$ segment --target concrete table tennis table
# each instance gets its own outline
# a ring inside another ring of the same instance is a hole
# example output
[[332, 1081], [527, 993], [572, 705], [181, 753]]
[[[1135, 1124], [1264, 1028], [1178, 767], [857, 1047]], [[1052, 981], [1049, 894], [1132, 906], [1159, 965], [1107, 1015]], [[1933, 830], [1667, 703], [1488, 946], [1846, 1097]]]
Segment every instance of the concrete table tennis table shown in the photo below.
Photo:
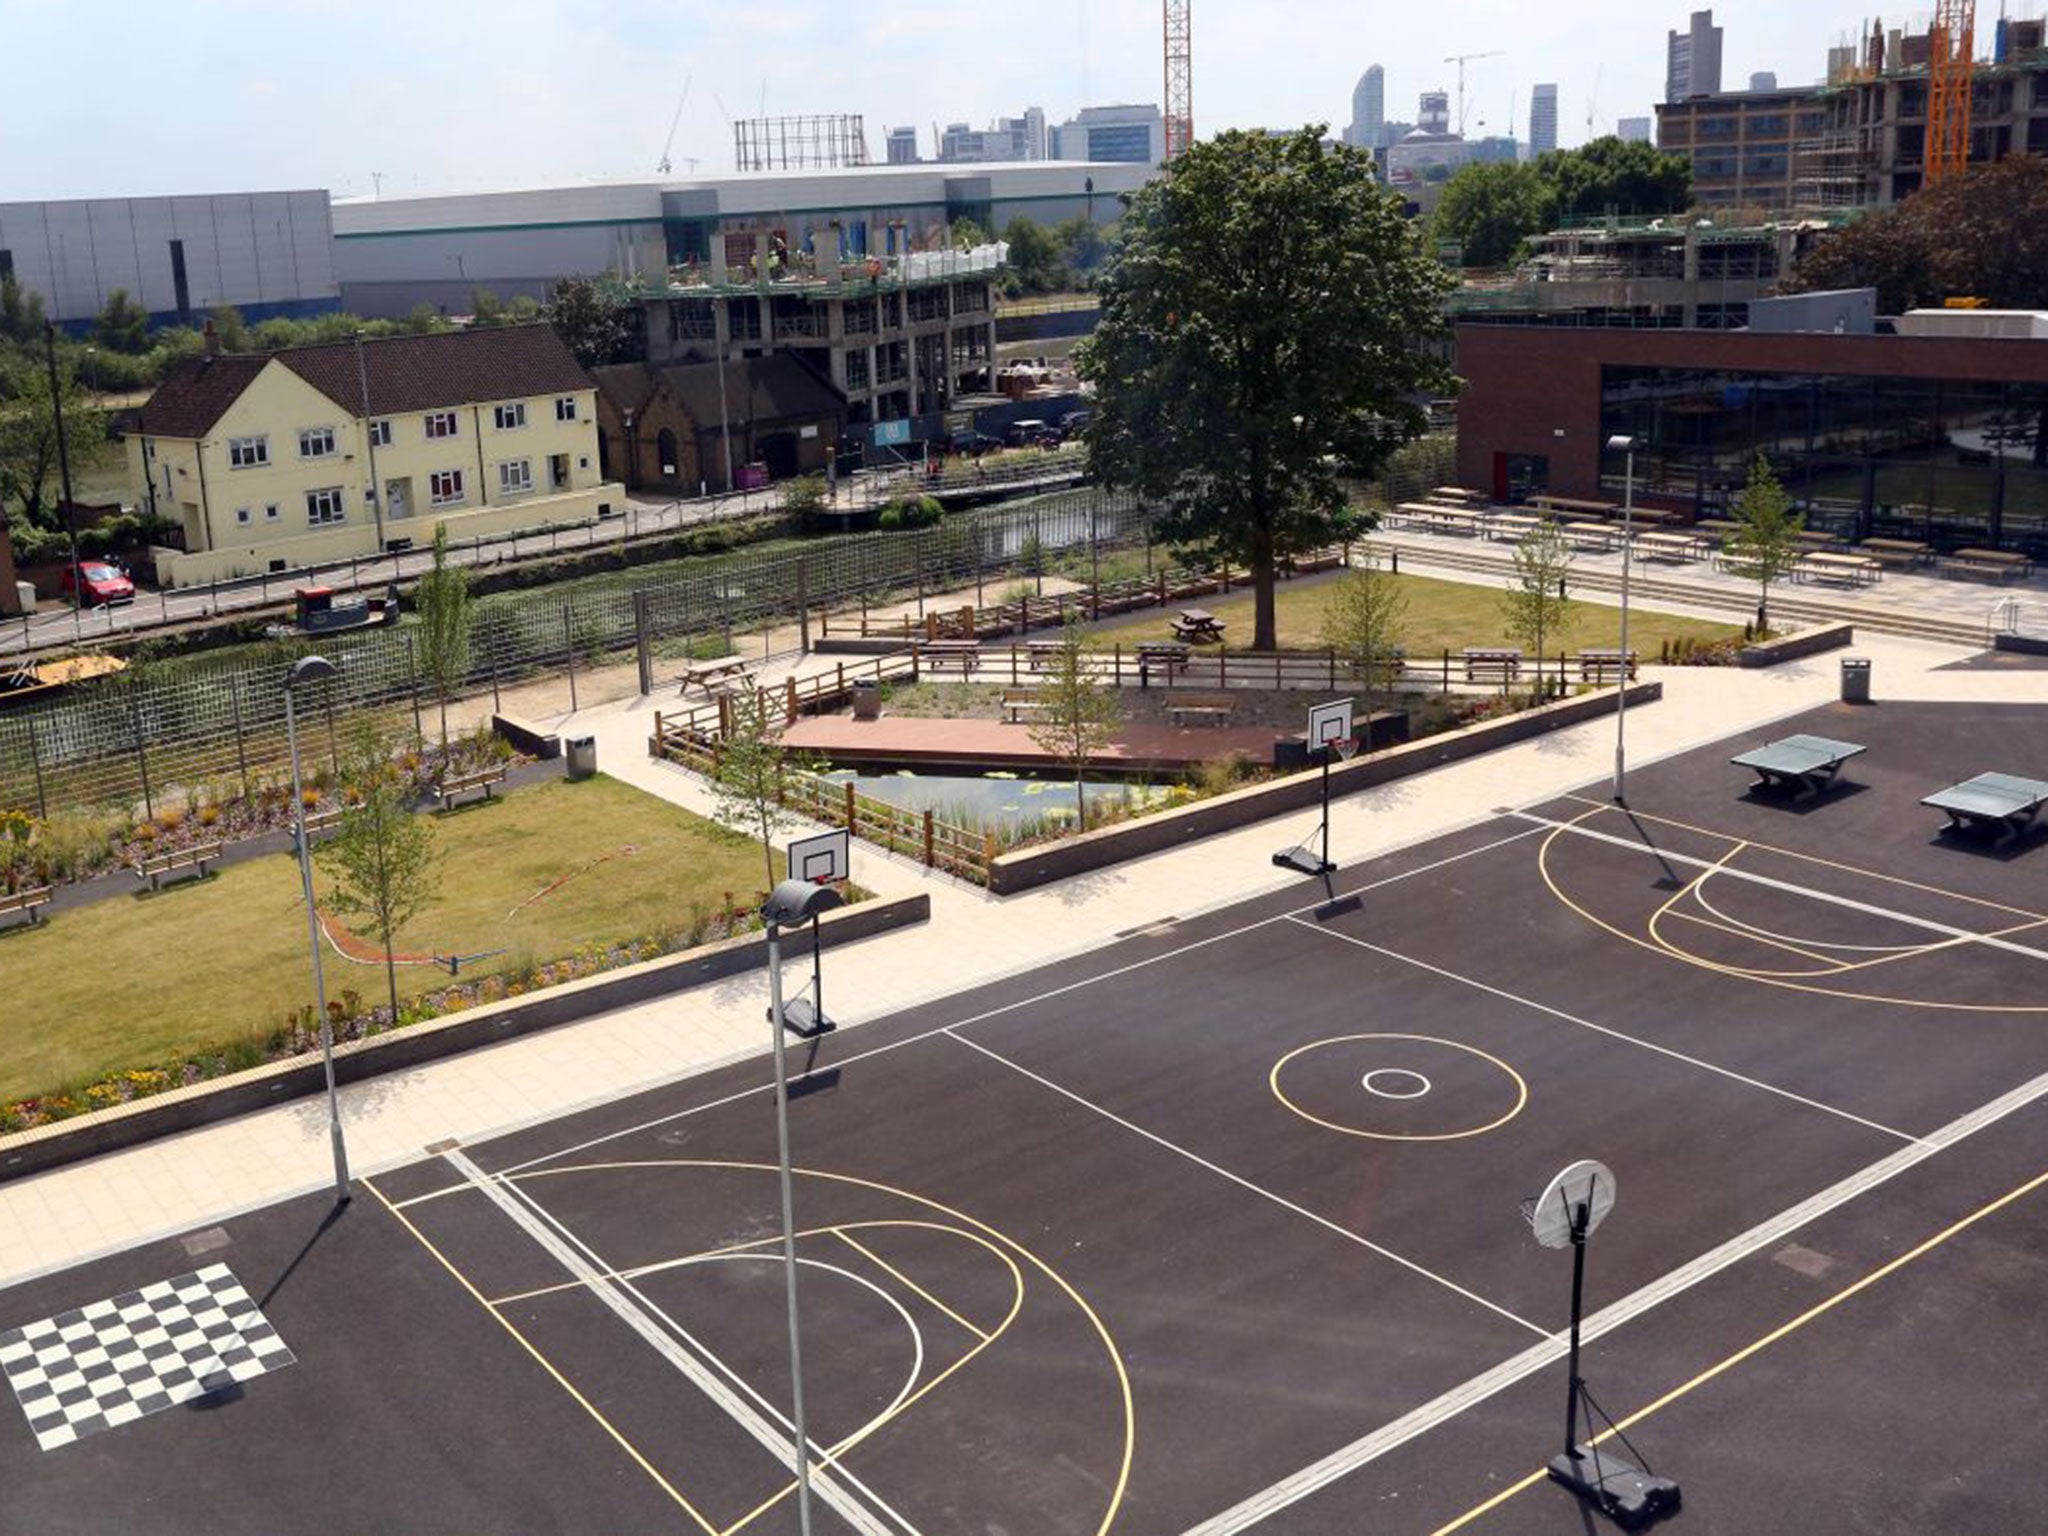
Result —
[[1867, 750], [1863, 745], [1797, 733], [1731, 758], [1732, 764], [1751, 769], [1758, 777], [1756, 788], [1791, 787], [1799, 799], [1814, 798], [1833, 784], [1845, 762]]
[[1943, 832], [1958, 831], [1974, 825], [1998, 829], [1997, 846], [2012, 842], [2028, 830], [2048, 800], [2048, 782], [1989, 771], [1925, 797], [1921, 803], [1944, 811], [1949, 818]]

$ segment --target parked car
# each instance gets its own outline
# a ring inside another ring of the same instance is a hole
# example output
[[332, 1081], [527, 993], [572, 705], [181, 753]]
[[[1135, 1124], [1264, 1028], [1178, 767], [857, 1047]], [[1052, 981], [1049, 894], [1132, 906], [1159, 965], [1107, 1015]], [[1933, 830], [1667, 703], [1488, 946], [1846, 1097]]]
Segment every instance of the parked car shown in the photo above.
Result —
[[955, 434], [948, 443], [948, 451], [953, 454], [977, 458], [1002, 446], [998, 438], [976, 431]]
[[1044, 441], [1052, 432], [1046, 422], [1040, 419], [1024, 419], [1011, 423], [1007, 431], [1007, 442], [1013, 446], [1032, 446]]
[[1057, 430], [1059, 439], [1064, 442], [1076, 438], [1087, 426], [1092, 416], [1092, 412], [1085, 410], [1075, 410], [1067, 413], [1058, 419]]
[[65, 595], [76, 597], [81, 605], [86, 607], [132, 602], [135, 596], [134, 584], [121, 570], [103, 561], [89, 560], [63, 569], [61, 589]]

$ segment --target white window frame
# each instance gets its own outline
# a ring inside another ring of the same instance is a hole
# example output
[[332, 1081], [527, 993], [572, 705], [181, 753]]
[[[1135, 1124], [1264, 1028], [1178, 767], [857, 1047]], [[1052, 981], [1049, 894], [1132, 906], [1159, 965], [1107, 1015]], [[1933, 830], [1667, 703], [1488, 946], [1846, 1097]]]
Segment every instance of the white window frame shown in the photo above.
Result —
[[509, 431], [523, 429], [526, 425], [526, 406], [523, 401], [496, 405], [494, 409], [494, 423], [497, 431]]
[[573, 422], [578, 420], [577, 400], [574, 396], [556, 397], [555, 404], [557, 422]]
[[305, 494], [309, 528], [323, 528], [345, 524], [347, 499], [344, 488], [336, 486], [309, 490]]
[[300, 458], [310, 460], [334, 457], [338, 451], [335, 432], [332, 425], [300, 429], [298, 435]]
[[500, 491], [502, 496], [520, 496], [532, 494], [534, 488], [532, 461], [526, 458], [499, 461]]
[[252, 522], [252, 509], [248, 507], [240, 507], [235, 510], [235, 520], [238, 525], [245, 526]]
[[[458, 413], [452, 410], [425, 413], [424, 421], [425, 436], [428, 440], [435, 441], [450, 439], [459, 435], [459, 422]], [[445, 430], [437, 430], [437, 426], [445, 426]]]
[[251, 437], [230, 438], [227, 443], [230, 469], [242, 469], [269, 466], [268, 435], [256, 435]]
[[370, 421], [368, 431], [368, 439], [371, 447], [390, 448], [393, 438], [393, 424], [388, 418]]
[[[459, 468], [431, 471], [428, 476], [431, 506], [460, 505], [466, 500], [463, 471]], [[448, 483], [449, 489], [444, 492], [443, 483]]]

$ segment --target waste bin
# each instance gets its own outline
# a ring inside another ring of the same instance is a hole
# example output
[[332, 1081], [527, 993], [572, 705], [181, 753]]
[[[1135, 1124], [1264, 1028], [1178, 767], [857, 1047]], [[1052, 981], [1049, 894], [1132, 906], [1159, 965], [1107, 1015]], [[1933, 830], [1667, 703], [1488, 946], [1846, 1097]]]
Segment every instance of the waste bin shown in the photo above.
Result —
[[1871, 702], [1871, 661], [1866, 657], [1844, 657], [1841, 662], [1840, 691], [1841, 701], [1846, 703], [1865, 704]]
[[878, 720], [880, 711], [879, 680], [871, 678], [855, 679], [853, 686], [853, 715], [856, 720], [869, 721]]
[[586, 735], [566, 738], [566, 773], [569, 780], [583, 780], [593, 777], [597, 772], [597, 752], [595, 737]]

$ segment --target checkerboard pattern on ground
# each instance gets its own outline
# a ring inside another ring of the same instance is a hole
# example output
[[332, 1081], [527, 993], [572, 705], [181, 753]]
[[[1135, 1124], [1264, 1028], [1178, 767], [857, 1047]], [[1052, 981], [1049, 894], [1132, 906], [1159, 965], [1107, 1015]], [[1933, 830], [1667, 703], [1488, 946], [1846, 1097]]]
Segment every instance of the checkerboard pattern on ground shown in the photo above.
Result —
[[296, 1359], [226, 1265], [218, 1264], [0, 1333], [0, 1363], [42, 1449], [47, 1451], [291, 1364]]

